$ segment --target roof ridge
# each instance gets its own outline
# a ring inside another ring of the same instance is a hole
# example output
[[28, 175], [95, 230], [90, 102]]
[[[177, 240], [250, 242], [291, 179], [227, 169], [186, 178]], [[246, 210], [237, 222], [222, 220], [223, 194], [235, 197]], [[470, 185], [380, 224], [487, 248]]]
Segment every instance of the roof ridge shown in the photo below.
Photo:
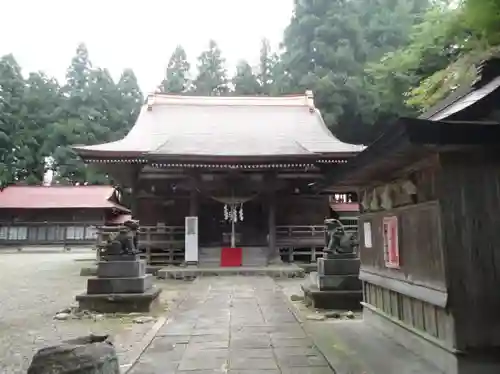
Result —
[[312, 91], [306, 91], [304, 95], [282, 96], [205, 96], [183, 95], [174, 95], [170, 94], [154, 93], [147, 96], [146, 105], [148, 110], [152, 110], [154, 106], [169, 105], [177, 104], [184, 105], [200, 105], [223, 106], [232, 106], [236, 105], [247, 106], [288, 106], [307, 107], [315, 110], [314, 99]]
[[72, 188], [87, 187], [85, 188], [94, 187], [102, 187], [100, 188], [106, 187], [111, 188], [115, 188], [114, 186], [110, 185], [64, 185], [54, 184], [52, 185], [10, 185], [4, 188], [4, 190], [8, 188]]

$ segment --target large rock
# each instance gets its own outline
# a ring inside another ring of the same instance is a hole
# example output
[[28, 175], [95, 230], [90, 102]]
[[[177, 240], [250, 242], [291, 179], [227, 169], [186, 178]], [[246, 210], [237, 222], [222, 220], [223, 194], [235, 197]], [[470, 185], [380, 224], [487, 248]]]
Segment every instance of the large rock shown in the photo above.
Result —
[[35, 355], [26, 374], [120, 374], [118, 358], [113, 344], [108, 340], [108, 336], [90, 336], [65, 341], [60, 345], [41, 349]]

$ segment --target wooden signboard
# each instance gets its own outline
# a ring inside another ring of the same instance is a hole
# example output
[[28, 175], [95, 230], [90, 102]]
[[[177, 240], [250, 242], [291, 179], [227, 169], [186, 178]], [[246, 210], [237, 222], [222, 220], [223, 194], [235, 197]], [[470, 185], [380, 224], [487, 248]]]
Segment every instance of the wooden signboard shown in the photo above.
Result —
[[392, 216], [390, 217], [385, 217], [383, 220], [383, 228], [384, 250], [384, 255], [385, 263], [386, 267], [391, 268], [399, 268], [400, 265], [399, 256], [398, 225], [398, 220], [396, 216]]

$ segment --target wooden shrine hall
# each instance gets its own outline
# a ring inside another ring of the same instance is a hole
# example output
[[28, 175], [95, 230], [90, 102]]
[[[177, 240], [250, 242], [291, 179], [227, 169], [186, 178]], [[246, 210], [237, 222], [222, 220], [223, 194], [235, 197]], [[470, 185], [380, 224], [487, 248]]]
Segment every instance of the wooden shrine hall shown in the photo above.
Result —
[[[478, 79], [470, 86], [459, 87], [454, 93], [418, 118], [399, 118], [380, 137], [355, 157], [331, 172], [326, 185], [318, 185], [318, 189], [331, 185], [357, 191], [360, 195], [359, 248], [361, 265], [359, 277], [363, 283], [364, 298], [363, 307], [364, 329], [362, 339], [367, 342], [367, 326], [375, 328], [433, 366], [434, 370], [420, 370], [405, 360], [407, 372], [474, 374], [500, 373], [500, 298], [497, 291], [500, 286], [500, 241], [498, 213], [500, 209], [500, 126], [498, 105], [500, 94], [500, 58], [483, 62], [478, 68]], [[356, 337], [348, 342], [357, 345]], [[384, 372], [393, 372], [388, 368]]]
[[319, 111], [315, 106], [312, 92], [302, 95], [279, 97], [215, 97], [181, 96], [154, 93], [148, 97], [135, 125], [123, 139], [105, 144], [73, 147], [86, 163], [92, 164], [112, 176], [113, 180], [131, 195], [133, 217], [141, 221], [141, 244], [150, 265], [179, 264], [185, 261], [208, 265], [224, 265], [229, 266], [250, 265], [261, 266], [280, 260], [279, 249], [315, 246], [322, 248], [324, 243], [323, 220], [331, 214], [329, 197], [311, 191], [310, 185], [322, 179], [327, 170], [346, 161], [362, 150], [361, 146], [346, 144], [335, 138], [326, 126]]

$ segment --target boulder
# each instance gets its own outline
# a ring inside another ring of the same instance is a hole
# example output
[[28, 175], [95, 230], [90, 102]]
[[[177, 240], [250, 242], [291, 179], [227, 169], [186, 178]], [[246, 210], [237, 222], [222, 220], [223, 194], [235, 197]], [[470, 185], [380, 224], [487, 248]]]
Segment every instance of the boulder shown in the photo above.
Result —
[[64, 374], [68, 373], [75, 374], [120, 374], [120, 369], [116, 351], [112, 343], [108, 340], [108, 336], [99, 336], [92, 335], [62, 342], [60, 345], [44, 348], [38, 351], [35, 355], [26, 374]]

